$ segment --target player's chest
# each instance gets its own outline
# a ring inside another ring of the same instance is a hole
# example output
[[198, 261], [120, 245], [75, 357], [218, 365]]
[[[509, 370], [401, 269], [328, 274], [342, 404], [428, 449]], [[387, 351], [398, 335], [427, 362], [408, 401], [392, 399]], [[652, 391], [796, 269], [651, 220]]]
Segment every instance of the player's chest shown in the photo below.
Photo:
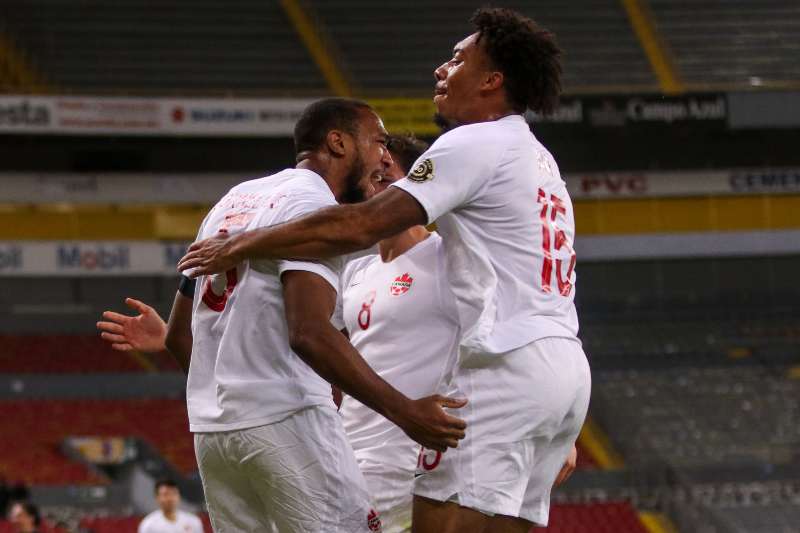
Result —
[[434, 267], [403, 261], [388, 263], [376, 262], [357, 272], [353, 275], [343, 293], [343, 308], [345, 324], [351, 335], [361, 332], [370, 333], [382, 331], [390, 335], [413, 334], [412, 325], [419, 325], [420, 319], [438, 311], [438, 287]]

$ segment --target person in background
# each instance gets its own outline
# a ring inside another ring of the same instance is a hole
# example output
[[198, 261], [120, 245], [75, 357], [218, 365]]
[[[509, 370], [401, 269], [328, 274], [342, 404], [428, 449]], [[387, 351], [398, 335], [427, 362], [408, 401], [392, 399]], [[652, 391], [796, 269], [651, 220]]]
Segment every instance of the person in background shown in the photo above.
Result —
[[9, 519], [14, 529], [12, 530], [16, 533], [39, 533], [42, 520], [38, 507], [34, 504], [28, 501], [18, 501], [11, 504], [9, 515]]
[[176, 483], [171, 480], [160, 480], [155, 485], [155, 496], [159, 509], [149, 514], [143, 519], [138, 528], [138, 533], [203, 533], [204, 529], [201, 521], [197, 516], [179, 509], [180, 499], [180, 493]]

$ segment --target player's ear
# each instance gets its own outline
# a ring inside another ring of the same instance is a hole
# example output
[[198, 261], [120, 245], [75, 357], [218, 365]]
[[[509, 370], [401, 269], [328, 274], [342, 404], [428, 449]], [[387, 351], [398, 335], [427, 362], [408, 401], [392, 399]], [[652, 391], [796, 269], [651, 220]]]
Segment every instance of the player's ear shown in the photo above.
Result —
[[504, 76], [502, 72], [496, 71], [488, 71], [485, 76], [483, 81], [482, 88], [486, 91], [493, 91], [502, 88], [504, 84]]
[[340, 130], [330, 130], [326, 136], [326, 145], [328, 150], [337, 157], [344, 157], [347, 152], [348, 147], [347, 144], [349, 140], [344, 132]]

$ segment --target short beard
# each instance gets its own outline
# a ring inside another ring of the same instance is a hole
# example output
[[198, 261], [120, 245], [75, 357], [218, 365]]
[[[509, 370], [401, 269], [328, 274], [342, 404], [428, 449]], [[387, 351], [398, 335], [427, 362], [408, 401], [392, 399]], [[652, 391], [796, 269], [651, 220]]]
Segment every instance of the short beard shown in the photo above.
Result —
[[366, 200], [365, 192], [360, 185], [363, 180], [365, 172], [365, 166], [360, 153], [358, 153], [350, 171], [345, 178], [345, 190], [339, 202], [349, 204], [362, 202]]
[[447, 132], [457, 127], [458, 124], [446, 118], [440, 113], [435, 113], [433, 118], [434, 122], [441, 130], [442, 134]]

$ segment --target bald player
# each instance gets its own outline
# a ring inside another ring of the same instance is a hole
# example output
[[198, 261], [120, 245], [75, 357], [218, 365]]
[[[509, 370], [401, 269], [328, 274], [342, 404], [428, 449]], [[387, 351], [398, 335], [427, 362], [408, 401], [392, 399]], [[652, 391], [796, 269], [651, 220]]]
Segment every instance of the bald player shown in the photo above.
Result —
[[[212, 522], [216, 531], [269, 530], [274, 522], [280, 532], [306, 531], [343, 532], [380, 530], [380, 521], [371, 506], [369, 494], [333, 405], [327, 380], [382, 414], [416, 440], [442, 450], [463, 438], [464, 422], [444, 413], [441, 406], [458, 407], [465, 403], [435, 396], [411, 400], [376, 375], [330, 322], [340, 281], [338, 261], [243, 261], [220, 275], [201, 276], [190, 299], [181, 294], [176, 296], [176, 308], [191, 306], [191, 332], [174, 308], [164, 343], [184, 361], [189, 361], [186, 338], [191, 343], [187, 397], [191, 430], [195, 435], [195, 448]], [[233, 235], [246, 230], [283, 223], [338, 201], [356, 201], [369, 187], [369, 180], [381, 175], [392, 162], [386, 150], [387, 135], [379, 118], [367, 104], [350, 99], [325, 99], [305, 110], [295, 129], [298, 167], [236, 186], [215, 205], [201, 226], [199, 238], [221, 233]], [[126, 339], [118, 327], [100, 325], [106, 339], [124, 346]]]

